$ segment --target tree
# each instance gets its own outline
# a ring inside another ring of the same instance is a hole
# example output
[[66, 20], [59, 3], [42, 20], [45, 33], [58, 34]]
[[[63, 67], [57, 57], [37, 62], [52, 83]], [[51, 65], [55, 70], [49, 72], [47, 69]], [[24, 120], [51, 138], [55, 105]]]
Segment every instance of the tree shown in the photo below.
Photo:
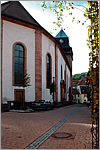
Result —
[[31, 86], [30, 83], [30, 79], [31, 77], [29, 76], [31, 75], [26, 72], [24, 72], [24, 75], [23, 82], [24, 80], [23, 84], [24, 82], [23, 87], [26, 87]]
[[[64, 15], [64, 11], [66, 11], [70, 10], [69, 15], [71, 15], [72, 17], [73, 13], [72, 12], [73, 9], [77, 9], [83, 12], [83, 14], [86, 18], [86, 20], [84, 20], [84, 22], [79, 21], [81, 20], [77, 20], [77, 23], [82, 23], [82, 25], [84, 25], [86, 21], [87, 20], [88, 20], [88, 14], [87, 16], [86, 12], [88, 9], [84, 6], [82, 6], [82, 4], [81, 7], [84, 9], [80, 9], [80, 8], [76, 6], [79, 6], [81, 5], [74, 5], [76, 4], [73, 3], [75, 2], [65, 1], [48, 1], [50, 2], [46, 1], [43, 1], [43, 2], [41, 6], [43, 9], [43, 11], [47, 9], [49, 9], [54, 12], [55, 16], [56, 14], [57, 21], [54, 22], [54, 24], [55, 24], [59, 27], [61, 27], [62, 23], [64, 20], [63, 19]], [[73, 23], [75, 19], [75, 16], [73, 16], [72, 20]], [[85, 8], [86, 10], [85, 12], [84, 10]]]
[[87, 72], [84, 72], [80, 74], [74, 74], [72, 77], [73, 81], [74, 80], [87, 79]]
[[88, 2], [89, 6], [89, 10], [87, 11], [88, 15], [89, 20], [90, 18], [91, 23], [90, 27], [89, 25], [88, 34], [89, 38], [88, 43], [90, 51], [89, 56], [90, 56], [89, 61], [89, 67], [88, 78], [88, 82], [90, 89], [91, 107], [90, 105], [91, 112], [92, 128], [91, 127], [92, 139], [92, 148], [99, 148], [99, 1], [90, 1]]

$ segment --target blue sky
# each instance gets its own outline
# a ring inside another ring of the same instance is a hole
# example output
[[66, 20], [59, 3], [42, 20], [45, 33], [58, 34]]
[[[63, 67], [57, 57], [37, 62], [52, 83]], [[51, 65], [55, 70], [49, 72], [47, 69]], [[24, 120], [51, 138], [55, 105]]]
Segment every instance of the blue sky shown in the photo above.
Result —
[[87, 4], [87, 1], [70, 1], [72, 2], [76, 5], [82, 5]]
[[[70, 1], [68, 2], [72, 2], [76, 5], [83, 5], [84, 7], [84, 4], [87, 4], [87, 1]], [[41, 1], [28, 1], [34, 4], [35, 6], [40, 7], [40, 4], [43, 2]], [[6, 1], [1, 1], [1, 3], [8, 2]], [[28, 2], [27, 0], [26, 2]], [[24, 2], [25, 2], [25, 1], [24, 0]], [[31, 4], [30, 5], [31, 7]]]

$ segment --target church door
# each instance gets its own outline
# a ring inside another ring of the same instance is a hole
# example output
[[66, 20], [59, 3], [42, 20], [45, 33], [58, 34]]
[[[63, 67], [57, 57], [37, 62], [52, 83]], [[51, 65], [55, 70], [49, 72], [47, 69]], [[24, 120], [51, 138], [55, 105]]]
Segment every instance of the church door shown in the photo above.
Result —
[[24, 89], [22, 90], [18, 89], [20, 90], [16, 90], [14, 91], [15, 95], [15, 101], [21, 102], [21, 105], [24, 106], [25, 98], [25, 90]]

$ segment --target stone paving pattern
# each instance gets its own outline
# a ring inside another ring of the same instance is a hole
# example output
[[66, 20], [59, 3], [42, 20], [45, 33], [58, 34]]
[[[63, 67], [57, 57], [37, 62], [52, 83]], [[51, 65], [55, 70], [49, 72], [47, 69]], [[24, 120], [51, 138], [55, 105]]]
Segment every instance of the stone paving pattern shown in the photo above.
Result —
[[88, 117], [89, 115], [89, 110], [88, 112], [87, 107], [84, 107], [82, 108], [77, 112], [67, 121], [54, 133], [68, 133], [72, 134], [72, 136], [68, 138], [55, 138], [52, 136], [44, 143], [38, 148], [42, 149], [56, 149], [54, 148], [59, 149], [92, 149], [91, 140], [92, 142], [90, 130], [91, 126], [91, 123]]
[[[48, 111], [29, 113], [21, 113], [11, 112], [1, 113], [1, 148], [4, 149], [23, 149], [26, 147], [41, 135], [43, 134], [61, 120], [74, 110], [78, 108], [81, 105], [71, 105], [69, 106], [63, 107]], [[91, 126], [91, 122], [89, 117], [90, 113], [89, 108], [84, 106], [77, 112], [59, 128], [56, 132], [56, 133], [60, 133], [64, 132], [73, 134], [72, 135], [72, 137], [68, 138], [55, 138], [51, 136], [38, 148], [41, 149], [92, 149], [91, 140], [91, 135], [90, 130]]]

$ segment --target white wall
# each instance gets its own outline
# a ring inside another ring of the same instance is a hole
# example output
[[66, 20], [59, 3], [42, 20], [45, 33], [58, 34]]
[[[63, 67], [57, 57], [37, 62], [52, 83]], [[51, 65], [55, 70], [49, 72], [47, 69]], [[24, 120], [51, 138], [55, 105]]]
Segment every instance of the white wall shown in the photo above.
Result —
[[70, 72], [68, 66], [67, 69], [66, 68], [67, 71], [66, 72], [67, 76], [66, 74], [67, 78], [67, 82], [66, 80], [67, 84], [66, 83], [67, 88], [66, 86], [67, 92], [66, 90], [67, 94], [66, 92], [67, 96], [67, 101], [69, 101], [69, 87], [71, 86], [70, 83], [71, 83], [70, 79], [71, 81], [70, 76]]
[[51, 56], [52, 62], [52, 77], [55, 77], [55, 43], [53, 42], [47, 37], [43, 34], [42, 35], [42, 99], [48, 99], [52, 101], [52, 96], [50, 94], [50, 89], [47, 89], [46, 86], [46, 58], [48, 52]]
[[[61, 56], [61, 52], [58, 50], [58, 102], [60, 102], [60, 96], [61, 98], [60, 93], [60, 88], [61, 74], [61, 64], [62, 66], [62, 80], [64, 80], [64, 76], [65, 66], [66, 63], [62, 55]], [[68, 89], [69, 91], [70, 81], [70, 72], [67, 65], [66, 66], [66, 83], [67, 89], [66, 87], [67, 90], [66, 97], [68, 97], [68, 91], [69, 93]], [[68, 101], [68, 98], [67, 99]]]
[[[20, 42], [24, 44], [26, 46], [27, 50], [27, 73], [30, 74], [31, 78], [31, 86], [26, 88], [25, 89], [25, 101], [31, 101], [35, 99], [35, 30], [19, 25], [7, 21], [3, 21], [3, 73], [2, 77], [3, 91], [3, 103], [4, 103], [9, 100], [14, 100], [14, 89], [23, 89], [23, 87], [18, 87], [12, 86], [12, 58], [13, 44], [16, 42]], [[42, 35], [42, 99], [48, 99], [52, 101], [52, 97], [50, 94], [50, 89], [47, 89], [46, 86], [46, 56], [48, 52], [51, 56], [52, 60], [52, 77], [55, 77], [55, 43], [43, 34]], [[59, 50], [58, 51], [58, 102], [60, 102], [60, 89], [61, 71], [61, 66], [62, 64], [63, 78], [64, 79], [65, 62]], [[65, 82], [68, 82], [67, 86], [69, 90], [70, 82], [70, 72], [66, 64], [66, 79], [68, 75], [68, 80]]]
[[16, 42], [21, 42], [26, 46], [27, 50], [27, 73], [30, 74], [31, 78], [31, 85], [28, 89], [28, 86], [25, 90], [25, 101], [33, 101], [31, 100], [35, 99], [35, 30], [19, 25], [6, 21], [3, 21], [3, 74], [2, 78], [3, 84], [3, 101], [6, 102], [8, 100], [14, 100], [14, 89], [19, 88], [20, 90], [20, 87], [18, 87], [12, 86], [12, 56], [13, 44]]

